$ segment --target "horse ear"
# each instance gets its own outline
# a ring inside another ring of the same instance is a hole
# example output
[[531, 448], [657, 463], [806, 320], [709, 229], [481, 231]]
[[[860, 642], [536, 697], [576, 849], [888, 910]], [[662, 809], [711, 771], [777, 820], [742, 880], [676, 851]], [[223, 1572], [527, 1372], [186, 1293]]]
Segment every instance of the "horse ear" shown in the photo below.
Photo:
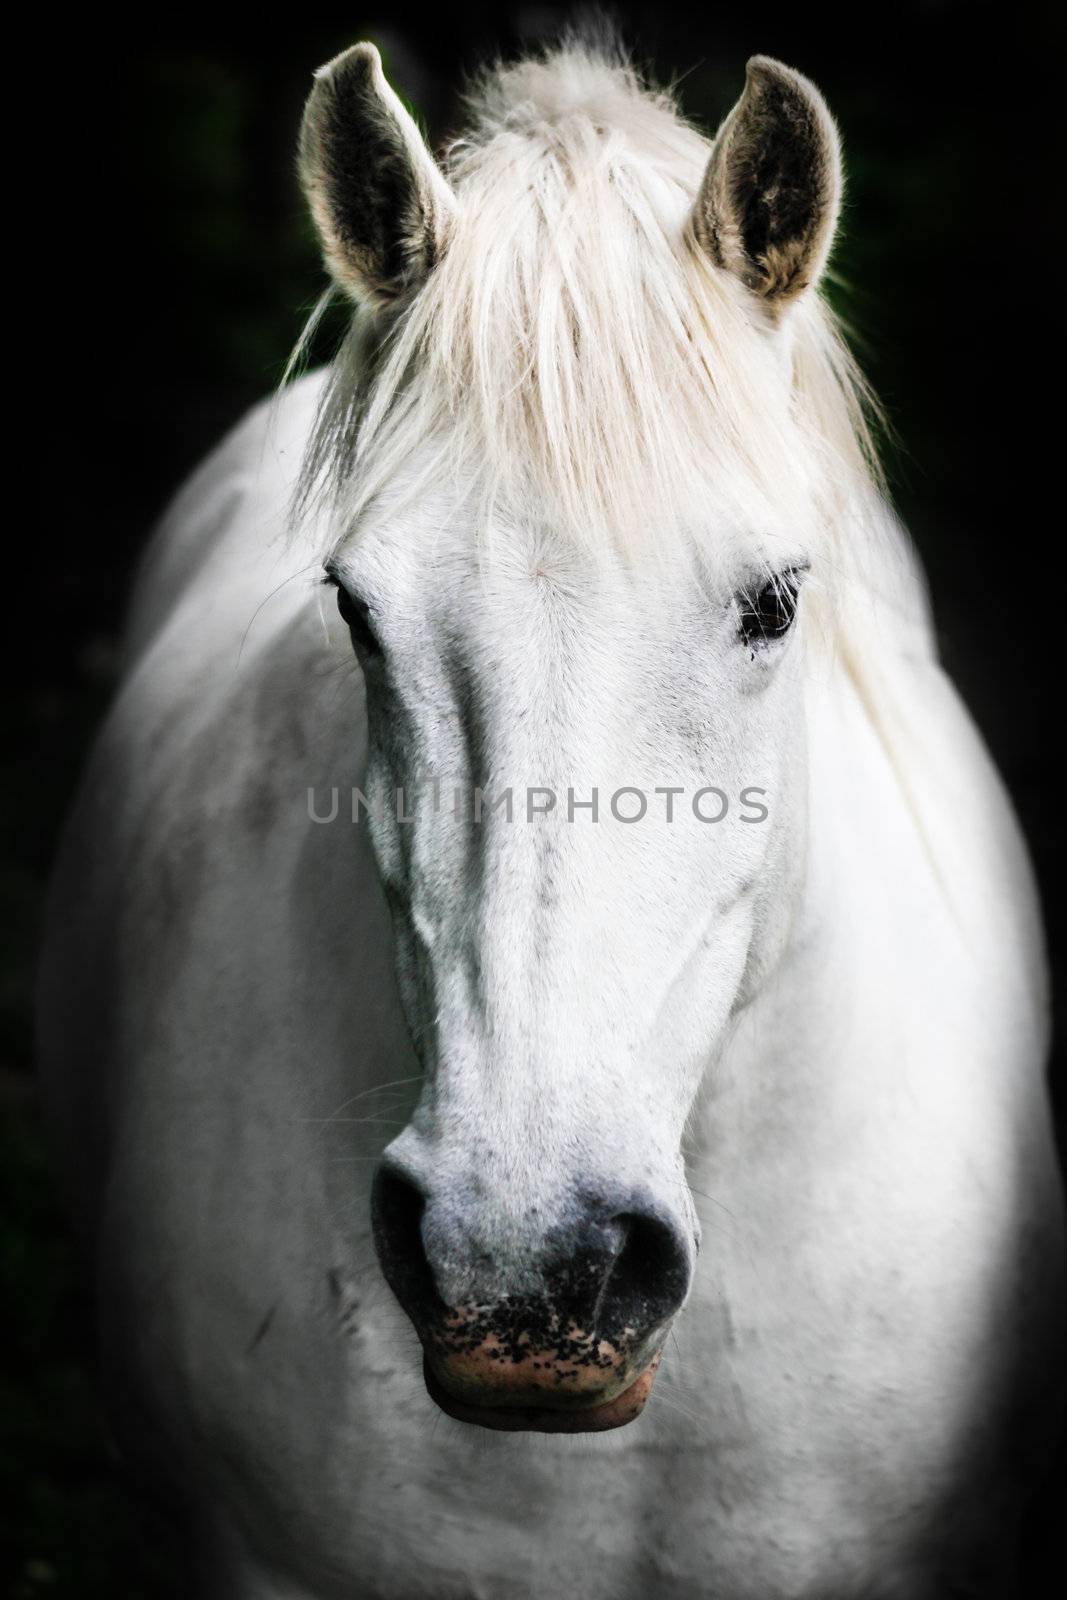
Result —
[[384, 77], [378, 51], [371, 43], [358, 43], [318, 70], [304, 113], [299, 146], [299, 174], [322, 245], [327, 266], [338, 283], [354, 297], [384, 306], [419, 287], [443, 252], [456, 206], [454, 195], [412, 119]]
[[693, 226], [697, 239], [716, 264], [734, 273], [769, 306], [777, 311], [819, 278], [828, 256], [840, 206], [842, 183], [839, 135], [821, 95], [809, 79], [766, 56], [756, 56], [748, 62], [744, 93], [719, 130], [694, 211]]

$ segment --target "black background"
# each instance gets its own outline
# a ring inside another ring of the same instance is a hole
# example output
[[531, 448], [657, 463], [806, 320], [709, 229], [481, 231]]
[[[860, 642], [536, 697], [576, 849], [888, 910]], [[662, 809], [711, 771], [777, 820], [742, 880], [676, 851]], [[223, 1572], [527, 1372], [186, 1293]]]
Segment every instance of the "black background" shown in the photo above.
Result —
[[[568, 15], [565, 7], [459, 4], [427, 10], [395, 4], [376, 12], [322, 4], [272, 14], [190, 6], [172, 14], [30, 18], [37, 36], [8, 67], [19, 108], [8, 155], [17, 287], [9, 294], [7, 605], [4, 716], [6, 847], [0, 871], [5, 903], [0, 981], [0, 1102], [6, 1133], [0, 1293], [10, 1307], [0, 1491], [14, 1535], [13, 1595], [175, 1594], [172, 1536], [151, 1511], [135, 1512], [107, 1442], [92, 1382], [91, 1315], [48, 1173], [35, 1112], [29, 998], [42, 888], [69, 790], [111, 688], [116, 640], [131, 568], [151, 523], [183, 476], [243, 409], [270, 390], [324, 281], [293, 174], [294, 136], [312, 68], [360, 36], [378, 42], [391, 78], [437, 142], [456, 128], [463, 71], [551, 32]], [[894, 491], [930, 572], [943, 656], [992, 747], [1019, 807], [1042, 881], [1059, 1001], [1064, 985], [1059, 807], [1060, 509], [1053, 487], [1061, 465], [1058, 210], [1062, 179], [1062, 38], [1053, 8], [948, 0], [806, 5], [736, 3], [688, 8], [648, 3], [614, 8], [626, 38], [661, 81], [679, 77], [683, 107], [710, 130], [738, 96], [748, 55], [768, 52], [803, 70], [821, 86], [843, 130], [850, 185], [832, 293], [900, 438], [890, 463]], [[1048, 1493], [1028, 1533], [1029, 1594], [1051, 1593], [1058, 1507]]]

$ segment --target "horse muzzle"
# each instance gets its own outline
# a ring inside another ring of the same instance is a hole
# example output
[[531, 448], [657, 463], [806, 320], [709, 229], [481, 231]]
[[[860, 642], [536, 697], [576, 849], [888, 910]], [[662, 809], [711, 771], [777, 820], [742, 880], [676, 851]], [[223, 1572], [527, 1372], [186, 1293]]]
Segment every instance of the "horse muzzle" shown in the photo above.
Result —
[[575, 1432], [601, 1431], [627, 1424], [640, 1414], [651, 1392], [666, 1332], [688, 1293], [696, 1247], [682, 1225], [648, 1197], [602, 1193], [569, 1199], [552, 1222], [532, 1228], [527, 1242], [513, 1226], [493, 1230], [494, 1210], [483, 1198], [478, 1207], [457, 1203], [447, 1190], [434, 1198], [387, 1158], [376, 1177], [371, 1204], [375, 1240], [384, 1275], [421, 1337], [427, 1390], [441, 1408], [457, 1419], [493, 1429]]

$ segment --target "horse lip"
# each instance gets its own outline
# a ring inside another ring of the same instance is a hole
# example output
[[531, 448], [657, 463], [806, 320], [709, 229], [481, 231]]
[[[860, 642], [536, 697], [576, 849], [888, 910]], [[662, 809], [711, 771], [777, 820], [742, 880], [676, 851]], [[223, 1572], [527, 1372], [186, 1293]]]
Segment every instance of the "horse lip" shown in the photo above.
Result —
[[496, 1431], [532, 1431], [548, 1433], [588, 1433], [606, 1431], [629, 1424], [641, 1413], [650, 1394], [661, 1357], [658, 1352], [634, 1381], [611, 1400], [586, 1404], [532, 1406], [483, 1405], [455, 1398], [438, 1380], [428, 1360], [424, 1356], [424, 1379], [428, 1393], [438, 1406], [454, 1419]]

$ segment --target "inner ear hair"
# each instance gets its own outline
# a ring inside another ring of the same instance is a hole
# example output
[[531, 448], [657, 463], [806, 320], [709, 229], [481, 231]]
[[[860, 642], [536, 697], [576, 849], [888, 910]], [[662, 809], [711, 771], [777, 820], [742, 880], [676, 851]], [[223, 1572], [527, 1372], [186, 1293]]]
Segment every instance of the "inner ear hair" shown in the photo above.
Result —
[[735, 274], [751, 292], [775, 309], [786, 305], [818, 280], [828, 256], [840, 206], [842, 183], [839, 135], [821, 95], [809, 80], [769, 57], [758, 56], [749, 60], [744, 93], [720, 129], [692, 215], [695, 237], [716, 265]]

